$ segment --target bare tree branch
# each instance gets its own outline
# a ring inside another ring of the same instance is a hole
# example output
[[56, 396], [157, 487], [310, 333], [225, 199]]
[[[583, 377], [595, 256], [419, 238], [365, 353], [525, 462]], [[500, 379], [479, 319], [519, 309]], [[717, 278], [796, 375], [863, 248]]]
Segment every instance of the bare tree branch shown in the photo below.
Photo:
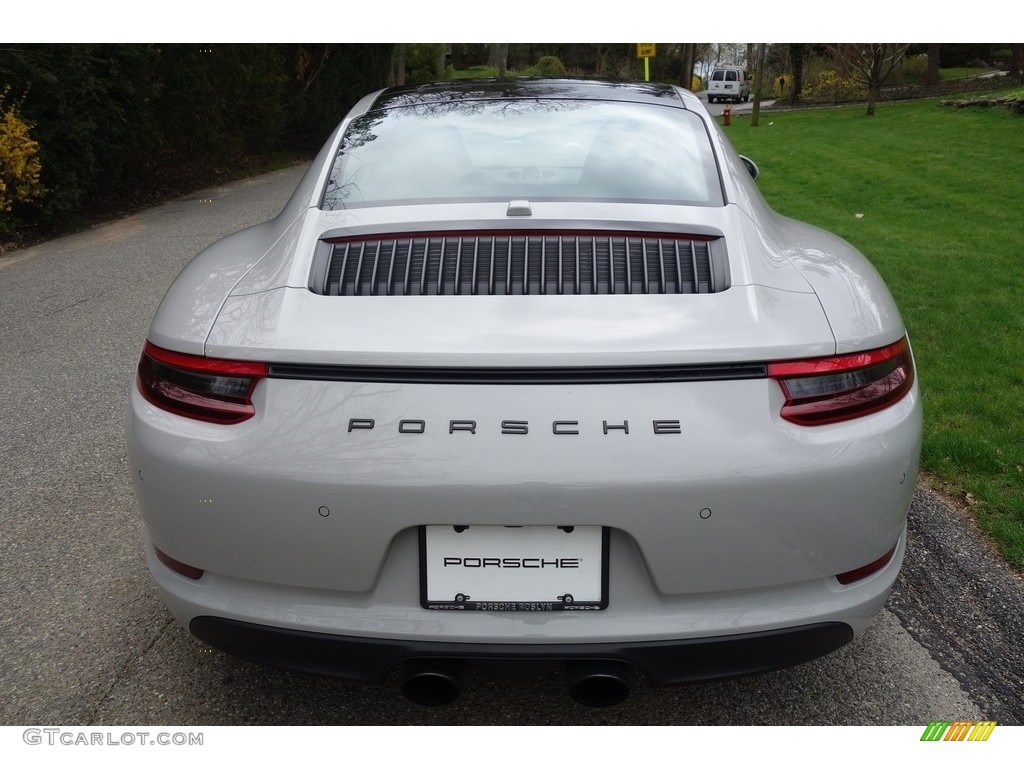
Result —
[[910, 44], [904, 43], [844, 43], [825, 46], [835, 59], [840, 63], [852, 79], [866, 86], [868, 93], [867, 115], [874, 115], [876, 103], [882, 86], [903, 59]]

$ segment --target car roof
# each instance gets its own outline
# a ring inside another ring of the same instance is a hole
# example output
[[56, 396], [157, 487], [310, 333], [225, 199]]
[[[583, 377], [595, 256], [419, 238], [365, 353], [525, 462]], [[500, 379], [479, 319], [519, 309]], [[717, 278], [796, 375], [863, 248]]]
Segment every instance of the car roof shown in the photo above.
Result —
[[516, 78], [512, 79], [487, 79], [461, 80], [397, 87], [383, 90], [370, 106], [368, 111], [455, 101], [476, 100], [558, 99], [622, 101], [684, 107], [684, 102], [679, 91], [672, 86], [658, 83], [618, 82], [603, 80], [568, 79]]

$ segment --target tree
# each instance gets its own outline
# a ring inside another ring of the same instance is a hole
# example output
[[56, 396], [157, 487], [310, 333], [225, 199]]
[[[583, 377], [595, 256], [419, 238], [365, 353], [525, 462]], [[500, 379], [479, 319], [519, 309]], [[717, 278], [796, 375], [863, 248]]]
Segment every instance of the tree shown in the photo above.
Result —
[[[31, 146], [3, 108], [5, 143], [18, 150], [5, 163], [16, 170], [24, 185], [15, 204], [20, 226], [67, 224], [80, 214], [105, 205], [135, 201], [206, 174], [205, 178], [243, 158], [284, 149], [313, 153], [359, 97], [386, 84], [393, 46], [377, 44], [83, 44], [0, 44], [0, 92], [11, 88], [5, 104], [17, 106], [17, 118], [31, 129]], [[39, 160], [38, 183], [49, 192], [26, 206], [25, 196], [35, 189], [33, 160]], [[430, 58], [432, 76], [440, 57]], [[1, 180], [9, 198], [12, 184]], [[37, 147], [38, 153], [28, 158], [28, 148]]]
[[405, 85], [407, 60], [406, 59], [406, 43], [397, 43], [393, 52], [392, 71], [389, 83], [393, 86], [401, 86]]
[[507, 75], [509, 43], [497, 43], [495, 44], [489, 44], [488, 51], [488, 64], [498, 69], [498, 77], [504, 78]]
[[0, 234], [5, 234], [13, 229], [15, 223], [3, 214], [10, 211], [15, 203], [24, 203], [39, 199], [45, 194], [46, 190], [39, 180], [41, 165], [38, 155], [38, 143], [31, 138], [30, 127], [20, 116], [17, 104], [4, 105], [10, 87], [0, 90]]
[[39, 181], [50, 190], [40, 209], [25, 212], [29, 225], [39, 217], [65, 217], [83, 205], [107, 195], [121, 193], [135, 186], [157, 152], [161, 150], [161, 135], [167, 116], [154, 109], [161, 92], [153, 71], [160, 51], [149, 44], [84, 44], [24, 45], [15, 43], [0, 49], [0, 70], [3, 82], [11, 87], [11, 98], [16, 97], [20, 116], [33, 127], [32, 139], [37, 142], [42, 169]]
[[765, 43], [757, 43], [756, 52], [754, 94], [751, 127], [759, 127], [761, 95], [764, 79], [765, 53]]
[[690, 88], [695, 69], [697, 69], [699, 63], [709, 54], [711, 47], [711, 43], [689, 43], [684, 45], [684, 57], [683, 70], [685, 77], [684, 87]]
[[1024, 43], [1011, 44], [1012, 53], [1011, 74], [1011, 78], [1015, 78], [1019, 82], [1024, 84]]
[[443, 80], [445, 76], [445, 53], [446, 45], [442, 43], [419, 43], [417, 44], [407, 44], [405, 48], [406, 64], [406, 73], [405, 82], [411, 84], [433, 82]]
[[683, 56], [681, 85], [688, 89], [692, 88], [693, 73], [696, 62], [696, 52], [697, 44], [693, 43], [687, 43], [683, 45]]
[[807, 55], [809, 46], [806, 44], [788, 44], [789, 54], [792, 70], [793, 78], [788, 98], [792, 101], [798, 100], [799, 95], [803, 88], [803, 71], [804, 61]]
[[902, 60], [910, 44], [872, 43], [851, 43], [826, 46], [834, 57], [844, 68], [852, 79], [864, 85], [868, 92], [867, 116], [875, 115], [875, 107], [882, 86]]
[[936, 43], [929, 43], [927, 49], [927, 85], [931, 87], [938, 86], [940, 79], [940, 44]]

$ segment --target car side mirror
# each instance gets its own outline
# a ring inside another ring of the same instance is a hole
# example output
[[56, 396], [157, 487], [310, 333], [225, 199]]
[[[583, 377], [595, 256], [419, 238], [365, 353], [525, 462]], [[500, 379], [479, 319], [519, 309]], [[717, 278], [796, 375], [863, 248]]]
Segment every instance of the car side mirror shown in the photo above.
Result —
[[757, 180], [760, 174], [759, 168], [755, 162], [746, 156], [740, 155], [740, 158], [748, 171], [753, 180]]

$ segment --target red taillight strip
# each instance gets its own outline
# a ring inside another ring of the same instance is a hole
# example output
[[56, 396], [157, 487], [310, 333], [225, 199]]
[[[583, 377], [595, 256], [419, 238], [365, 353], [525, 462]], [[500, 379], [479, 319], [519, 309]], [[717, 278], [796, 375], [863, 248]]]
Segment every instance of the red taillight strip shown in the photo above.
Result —
[[154, 546], [153, 549], [157, 558], [163, 565], [181, 575], [194, 580], [200, 579], [204, 574], [204, 570], [183, 563], [171, 557], [158, 548]]
[[255, 416], [255, 408], [250, 398], [259, 380], [267, 375], [269, 365], [258, 362], [218, 359], [170, 351], [147, 342], [140, 358], [137, 379], [138, 388], [147, 401], [162, 409], [182, 416], [218, 424], [236, 424]]
[[152, 358], [173, 367], [194, 372], [202, 372], [230, 376], [248, 376], [261, 377], [267, 375], [267, 363], [258, 362], [210, 358], [163, 349], [147, 341], [142, 352]]
[[780, 378], [827, 374], [867, 367], [886, 361], [908, 350], [906, 337], [898, 341], [879, 349], [869, 351], [802, 361], [787, 361], [768, 364], [769, 377]]
[[847, 585], [865, 578], [883, 569], [890, 561], [896, 552], [898, 545], [898, 540], [887, 553], [876, 560], [868, 564], [844, 573], [836, 574], [836, 578], [842, 585]]
[[786, 398], [780, 415], [786, 420], [802, 426], [812, 426], [830, 424], [871, 414], [895, 404], [911, 390], [914, 380], [914, 364], [906, 337], [897, 342], [875, 350], [801, 361], [787, 361], [771, 363], [767, 366], [768, 376], [778, 381]]

